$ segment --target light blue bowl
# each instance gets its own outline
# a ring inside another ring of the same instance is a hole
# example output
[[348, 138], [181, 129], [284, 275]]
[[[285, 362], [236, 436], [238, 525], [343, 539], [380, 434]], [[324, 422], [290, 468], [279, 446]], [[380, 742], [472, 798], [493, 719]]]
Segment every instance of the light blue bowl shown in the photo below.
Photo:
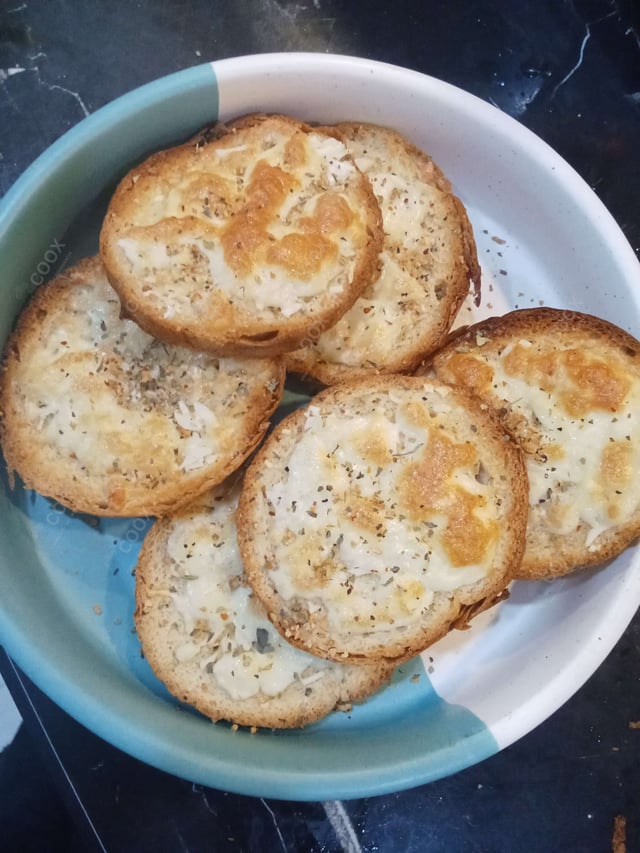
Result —
[[[3, 468], [0, 489], [0, 642], [30, 678], [66, 711], [103, 738], [145, 762], [195, 782], [243, 794], [300, 800], [348, 798], [386, 793], [440, 778], [488, 757], [528, 731], [567, 699], [599, 664], [630, 620], [640, 598], [636, 556], [631, 553], [608, 570], [558, 584], [553, 595], [533, 584], [469, 632], [449, 640], [397, 671], [392, 684], [350, 713], [337, 713], [303, 730], [251, 733], [212, 723], [171, 698], [144, 661], [133, 629], [134, 579], [131, 572], [149, 522], [144, 519], [100, 519], [75, 515], [18, 484], [12, 489]], [[117, 179], [149, 152], [182, 140], [213, 120], [254, 110], [285, 111], [322, 122], [354, 117], [393, 124], [431, 151], [454, 180], [469, 209], [479, 239], [486, 225], [524, 235], [531, 171], [555, 190], [549, 224], [521, 238], [510, 262], [524, 277], [538, 275], [534, 296], [558, 292], [557, 305], [589, 297], [589, 281], [571, 272], [574, 245], [552, 221], [568, 210], [581, 228], [582, 240], [607, 249], [606, 259], [595, 248], [586, 266], [616, 285], [621, 317], [636, 323], [640, 311], [631, 283], [637, 272], [631, 251], [608, 214], [566, 164], [524, 128], [473, 97], [422, 75], [374, 62], [313, 53], [247, 57], [198, 66], [151, 83], [106, 106], [64, 135], [23, 174], [0, 205], [0, 342], [5, 339], [29, 293], [79, 256], [96, 253], [101, 219]], [[543, 265], [539, 270], [528, 247], [541, 243], [558, 257], [560, 285]], [[531, 655], [531, 645], [544, 629], [548, 635]], [[578, 615], [559, 620], [579, 600]], [[516, 296], [504, 291], [505, 305]], [[480, 146], [470, 130], [485, 138]], [[515, 197], [519, 213], [510, 213]], [[492, 174], [501, 178], [487, 187]]]

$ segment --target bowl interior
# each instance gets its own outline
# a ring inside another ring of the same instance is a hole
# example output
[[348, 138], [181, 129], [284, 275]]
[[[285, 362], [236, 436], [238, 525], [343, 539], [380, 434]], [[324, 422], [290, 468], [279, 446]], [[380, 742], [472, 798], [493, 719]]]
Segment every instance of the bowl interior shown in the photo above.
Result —
[[[251, 734], [211, 723], [172, 700], [141, 658], [133, 627], [133, 569], [148, 519], [98, 519], [76, 515], [16, 484], [12, 489], [4, 469], [0, 486], [0, 641], [29, 676], [67, 711], [104, 738], [145, 761], [193, 781], [247, 794], [295, 799], [345, 798], [393, 791], [447, 775], [484, 758], [526, 733], [567, 699], [598, 666], [623, 631], [640, 601], [637, 551], [629, 551], [608, 567], [549, 585], [516, 584], [511, 599], [463, 633], [458, 632], [400, 670], [389, 687], [349, 714], [336, 714], [303, 731]], [[478, 309], [470, 302], [462, 308], [461, 323], [512, 308], [544, 304], [596, 313], [632, 332], [640, 326], [640, 293], [637, 260], [612, 218], [576, 173], [538, 138], [491, 106], [444, 83], [413, 72], [370, 61], [319, 54], [288, 54], [245, 57], [203, 65], [159, 80], [112, 103], [71, 130], [29, 168], [0, 206], [0, 253], [5, 260], [0, 291], [0, 341], [4, 341], [22, 305], [35, 288], [74, 260], [96, 251], [101, 219], [116, 181], [149, 152], [184, 139], [206, 124], [251, 111], [282, 111], [313, 121], [364, 120], [394, 126], [430, 153], [449, 176], [470, 214], [483, 270], [483, 302]]]

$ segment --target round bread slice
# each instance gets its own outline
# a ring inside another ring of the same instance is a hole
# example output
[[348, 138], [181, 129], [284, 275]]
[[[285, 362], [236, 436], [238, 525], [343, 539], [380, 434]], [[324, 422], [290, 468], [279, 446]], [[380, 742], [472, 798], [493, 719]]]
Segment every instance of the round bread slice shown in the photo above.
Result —
[[239, 505], [238, 522], [239, 544], [249, 582], [264, 604], [270, 618], [288, 640], [319, 656], [354, 662], [370, 660], [401, 661], [421, 651], [453, 627], [465, 624], [472, 615], [503, 597], [522, 554], [527, 512], [527, 481], [520, 450], [472, 397], [442, 384], [413, 377], [392, 376], [355, 380], [322, 391], [310, 404], [282, 421], [266, 440], [249, 467]]
[[284, 389], [284, 369], [280, 361], [269, 359], [223, 359], [158, 342], [120, 314], [120, 302], [107, 280], [98, 257], [82, 261], [36, 292], [9, 340], [0, 382], [1, 441], [8, 468], [19, 473], [26, 485], [76, 511], [105, 516], [160, 515], [220, 482], [243, 462], [263, 436]]
[[392, 129], [369, 124], [344, 123], [334, 129], [343, 137], [357, 165], [369, 177], [381, 208], [384, 232], [379, 277], [369, 285], [350, 309], [327, 331], [307, 338], [303, 346], [287, 356], [287, 370], [312, 377], [327, 385], [362, 374], [412, 372], [424, 358], [439, 347], [449, 330], [472, 283], [477, 291], [480, 286], [480, 273], [472, 228], [463, 205], [453, 193], [449, 182], [430, 157]]
[[391, 676], [391, 667], [381, 665], [356, 666], [331, 662], [310, 655], [288, 644], [270, 623], [262, 607], [247, 584], [237, 546], [235, 519], [239, 488], [238, 482], [212, 490], [183, 512], [156, 522], [145, 538], [136, 569], [136, 600], [135, 623], [144, 654], [155, 673], [175, 696], [215, 720], [223, 719], [239, 725], [278, 728], [303, 726], [371, 694]]
[[516, 311], [478, 323], [453, 340], [433, 358], [433, 368], [440, 379], [469, 389], [494, 408], [511, 434], [525, 451], [530, 485], [530, 501], [526, 551], [517, 575], [526, 579], [552, 578], [614, 557], [640, 534], [640, 343], [618, 327], [592, 316], [560, 309], [540, 308]]
[[126, 311], [149, 332], [161, 339], [222, 354], [278, 355], [334, 323], [374, 276], [382, 238], [380, 211], [369, 182], [356, 167], [343, 142], [325, 130], [315, 129], [288, 116], [254, 115], [231, 122], [217, 134], [201, 136], [184, 145], [155, 154], [123, 178], [112, 199], [101, 231], [101, 252], [111, 283], [119, 294]]

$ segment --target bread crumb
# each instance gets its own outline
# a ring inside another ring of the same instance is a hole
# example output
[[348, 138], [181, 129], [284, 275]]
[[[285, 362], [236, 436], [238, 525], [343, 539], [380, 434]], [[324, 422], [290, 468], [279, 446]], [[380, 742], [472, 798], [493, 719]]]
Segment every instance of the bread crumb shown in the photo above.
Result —
[[102, 606], [98, 604], [94, 604], [92, 610], [93, 608], [93, 612], [97, 615], [102, 615], [103, 611]]
[[614, 819], [612, 842], [612, 853], [626, 853], [627, 848], [626, 843], [626, 817], [623, 815], [616, 815]]
[[640, 720], [636, 721], [629, 721], [628, 725], [630, 729], [640, 729]]

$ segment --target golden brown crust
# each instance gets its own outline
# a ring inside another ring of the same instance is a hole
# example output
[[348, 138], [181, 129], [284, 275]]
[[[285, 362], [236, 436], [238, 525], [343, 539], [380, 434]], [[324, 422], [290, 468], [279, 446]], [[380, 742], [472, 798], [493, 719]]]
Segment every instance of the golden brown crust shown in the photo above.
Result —
[[334, 710], [365, 698], [389, 679], [392, 670], [385, 665], [353, 666], [325, 662], [290, 647], [271, 625], [261, 607], [247, 587], [236, 546], [234, 518], [240, 479], [236, 476], [183, 511], [156, 522], [145, 538], [136, 569], [136, 626], [146, 660], [172, 694], [214, 720], [223, 719], [242, 726], [286, 728], [308, 725]]
[[343, 137], [358, 166], [370, 178], [381, 208], [385, 233], [380, 260], [380, 275], [366, 289], [350, 309], [327, 331], [310, 335], [302, 347], [287, 355], [287, 369], [329, 385], [360, 375], [411, 372], [430, 353], [440, 346], [472, 284], [476, 292], [480, 285], [480, 272], [472, 229], [463, 204], [453, 193], [449, 181], [430, 157], [392, 129], [366, 123], [342, 123], [330, 129]]
[[327, 389], [276, 427], [251, 462], [239, 502], [238, 541], [250, 584], [267, 609], [270, 619], [290, 642], [328, 659], [358, 662], [377, 659], [396, 662], [409, 658], [443, 636], [472, 607], [480, 608], [502, 596], [522, 555], [527, 512], [527, 480], [520, 450], [505, 438], [504, 430], [471, 396], [442, 384], [412, 377], [388, 376], [359, 379]]
[[254, 115], [240, 118], [180, 146], [156, 154], [130, 172], [117, 187], [102, 227], [100, 246], [107, 273], [126, 310], [147, 331], [164, 340], [226, 355], [275, 355], [294, 348], [305, 338], [333, 324], [375, 276], [382, 237], [380, 210], [368, 181], [356, 168], [343, 143], [330, 134], [286, 116]]
[[454, 336], [428, 366], [441, 380], [466, 387], [494, 408], [504, 425], [525, 451], [531, 487], [527, 548], [517, 576], [526, 579], [557, 578], [581, 567], [597, 565], [616, 556], [640, 535], [640, 501], [634, 498], [640, 465], [637, 428], [640, 412], [640, 342], [621, 329], [603, 319], [573, 311], [536, 307], [482, 321]]
[[23, 312], [7, 346], [0, 386], [0, 436], [8, 468], [18, 472], [27, 486], [53, 498], [72, 510], [107, 516], [160, 515], [191, 499], [235, 470], [260, 442], [283, 391], [284, 369], [278, 360], [225, 360], [160, 343], [119, 315], [120, 303], [109, 286], [98, 257], [84, 260], [39, 289]]

